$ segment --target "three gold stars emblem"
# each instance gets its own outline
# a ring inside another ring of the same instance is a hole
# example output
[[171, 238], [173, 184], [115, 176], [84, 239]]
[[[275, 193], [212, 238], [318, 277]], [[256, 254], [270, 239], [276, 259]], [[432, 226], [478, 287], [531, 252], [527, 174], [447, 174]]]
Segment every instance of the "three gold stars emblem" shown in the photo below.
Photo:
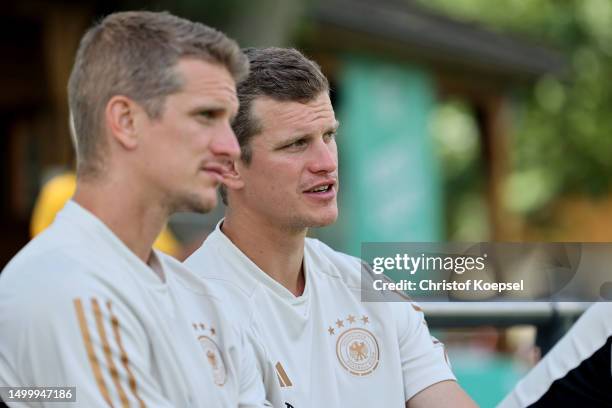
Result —
[[335, 335], [335, 329], [345, 328], [345, 321], [347, 325], [351, 325], [355, 324], [357, 320], [362, 321], [363, 325], [370, 323], [368, 315], [363, 315], [360, 319], [350, 313], [346, 318], [347, 319], [342, 319], [338, 318], [327, 330], [330, 335]]
[[[207, 326], [203, 323], [192, 323], [192, 325], [193, 329], [197, 331], [200, 330], [206, 330]], [[216, 330], [214, 327], [210, 326], [209, 330], [211, 335], [213, 336], [216, 334]]]

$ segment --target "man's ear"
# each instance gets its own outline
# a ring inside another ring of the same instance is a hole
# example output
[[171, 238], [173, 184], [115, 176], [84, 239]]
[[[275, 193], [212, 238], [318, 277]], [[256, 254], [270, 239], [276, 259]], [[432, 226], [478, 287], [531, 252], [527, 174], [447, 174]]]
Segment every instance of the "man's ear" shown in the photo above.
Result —
[[137, 147], [139, 139], [139, 128], [145, 118], [148, 119], [146, 112], [136, 103], [128, 97], [120, 95], [115, 95], [109, 101], [106, 106], [105, 113], [106, 124], [114, 140], [127, 150], [131, 150]]
[[223, 175], [223, 184], [229, 189], [236, 190], [241, 190], [244, 186], [244, 181], [241, 175], [241, 168], [243, 165], [240, 160], [233, 160], [228, 166], [226, 170]]

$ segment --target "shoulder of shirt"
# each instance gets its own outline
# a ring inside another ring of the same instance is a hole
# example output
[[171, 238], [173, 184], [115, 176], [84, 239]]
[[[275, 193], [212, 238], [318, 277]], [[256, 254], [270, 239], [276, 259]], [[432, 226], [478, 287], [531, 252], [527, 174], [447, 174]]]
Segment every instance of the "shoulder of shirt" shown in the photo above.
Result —
[[193, 291], [210, 298], [214, 301], [225, 302], [224, 298], [227, 298], [226, 290], [220, 292], [220, 283], [205, 274], [195, 273], [193, 265], [190, 266], [187, 261], [182, 262], [171, 256], [160, 251], [155, 252], [167, 269], [167, 272], [172, 273], [186, 289]]
[[[170, 261], [173, 265], [179, 264], [184, 277], [188, 275], [198, 279], [205, 290], [206, 295], [222, 309], [225, 315], [239, 326], [246, 327], [251, 325], [255, 309], [253, 300], [254, 288], [241, 285], [230, 277], [231, 266], [223, 268], [225, 261], [222, 257], [215, 254], [211, 242], [206, 242], [187, 259], [182, 264], [174, 259]], [[219, 272], [219, 268], [223, 269], [223, 273]], [[202, 265], [205, 258], [206, 266]]]
[[341, 280], [348, 287], [352, 289], [361, 289], [361, 275], [362, 261], [358, 258], [335, 250], [330, 247], [318, 239], [310, 238], [306, 238], [305, 245], [305, 253], [317, 267], [312, 273], [323, 274], [331, 278]]
[[99, 265], [103, 258], [85, 246], [70, 242], [68, 246], [52, 241], [53, 235], [37, 237], [29, 244], [11, 261], [0, 275], [0, 309], [11, 310], [26, 324], [33, 325], [41, 319], [63, 319], [67, 311], [71, 310], [76, 299], [88, 299], [96, 297], [110, 300], [116, 298], [118, 290], [125, 293], [128, 282], [124, 282], [121, 286], [113, 285], [114, 279], [104, 274], [108, 271]]
[[28, 243], [6, 266], [0, 275], [0, 293], [14, 289], [24, 290], [24, 295], [36, 296], [39, 290], [46, 296], [62, 292], [66, 294], [71, 292], [104, 290], [108, 285], [102, 282], [110, 282], [113, 269], [103, 266], [108, 262], [113, 261], [107, 252], [101, 252], [101, 248], [90, 245], [80, 235], [70, 234], [74, 231], [52, 225]]
[[[313, 262], [317, 265], [313, 273], [323, 274], [332, 279], [337, 279], [341, 281], [350, 289], [356, 293], [356, 296], [360, 296], [363, 289], [361, 285], [361, 279], [376, 279], [376, 277], [366, 263], [359, 258], [340, 252], [336, 251], [324, 243], [316, 239], [311, 238], [307, 238], [305, 249]], [[409, 316], [411, 319], [415, 319], [420, 322], [422, 319], [422, 309], [408, 297], [404, 294], [396, 293], [394, 298], [389, 297], [388, 301], [370, 302], [371, 307], [375, 306], [384, 308], [395, 317], [399, 325], [403, 327], [408, 321], [405, 317]]]
[[52, 228], [49, 228], [34, 238], [14, 256], [6, 266], [1, 275], [6, 279], [10, 278], [13, 274], [23, 274], [27, 271], [35, 275], [41, 279], [45, 279], [49, 272], [61, 268], [61, 270], [72, 269], [69, 265], [73, 265], [81, 267], [85, 264], [84, 258], [90, 256], [94, 253], [93, 249], [89, 248], [80, 240], [62, 235]]
[[[332, 278], [342, 280], [346, 286], [354, 290], [365, 290], [362, 284], [362, 279], [374, 280], [375, 279], [386, 279], [386, 277], [381, 277], [374, 274], [370, 266], [361, 259], [335, 250], [319, 240], [311, 238], [306, 238], [305, 251], [317, 267], [313, 272], [325, 274]], [[406, 296], [403, 300], [411, 301]], [[370, 285], [365, 285], [365, 287], [370, 287]]]
[[243, 281], [237, 274], [238, 267], [235, 265], [236, 259], [226, 253], [228, 249], [222, 239], [221, 232], [217, 229], [206, 238], [202, 245], [187, 258], [182, 264], [193, 273], [219, 288], [223, 288], [232, 294], [246, 298], [251, 299], [257, 289], [258, 285], [250, 285]]

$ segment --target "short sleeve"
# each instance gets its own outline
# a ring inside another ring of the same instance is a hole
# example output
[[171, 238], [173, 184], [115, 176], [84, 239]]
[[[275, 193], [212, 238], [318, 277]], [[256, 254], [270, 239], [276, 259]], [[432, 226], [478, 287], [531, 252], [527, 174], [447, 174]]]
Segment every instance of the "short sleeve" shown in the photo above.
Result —
[[436, 383], [447, 380], [455, 380], [443, 344], [431, 336], [422, 309], [414, 302], [390, 302], [389, 305], [392, 309], [398, 328], [398, 338], [406, 401], [424, 389]]
[[[60, 272], [54, 268], [46, 271], [46, 276], [37, 281], [26, 279], [33, 276], [24, 270], [23, 279], [14, 280], [0, 289], [1, 300], [0, 325], [0, 369], [9, 387], [75, 387], [78, 406], [96, 407], [103, 406], [170, 407], [171, 405], [161, 393], [161, 386], [152, 374], [150, 355], [151, 351], [146, 333], [137, 316], [113, 291], [91, 277], [85, 276], [72, 263]], [[39, 406], [58, 407], [57, 402], [42, 402]]]

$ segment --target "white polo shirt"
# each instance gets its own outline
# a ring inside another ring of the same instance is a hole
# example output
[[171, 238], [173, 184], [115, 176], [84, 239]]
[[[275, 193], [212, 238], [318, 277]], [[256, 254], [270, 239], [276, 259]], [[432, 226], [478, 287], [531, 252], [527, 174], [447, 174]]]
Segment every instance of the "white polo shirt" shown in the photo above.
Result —
[[306, 239], [304, 265], [306, 283], [304, 293], [297, 297], [261, 270], [232, 243], [220, 230], [219, 226], [186, 262], [188, 268], [208, 281], [215, 281], [222, 287], [236, 319], [242, 319], [252, 341], [263, 375], [269, 399], [277, 406], [290, 408], [321, 407], [404, 407], [406, 401], [425, 388], [440, 381], [455, 379], [446, 360], [443, 346], [430, 336], [423, 314], [419, 307], [409, 302], [387, 303], [361, 303], [360, 298], [360, 260], [335, 251], [316, 239]]
[[[173, 259], [155, 251], [150, 266], [141, 261], [97, 218], [71, 200], [58, 215], [53, 225], [32, 241], [13, 258], [0, 276], [0, 386], [76, 387], [76, 403], [28, 403], [28, 406], [73, 407], [124, 406], [145, 407], [247, 407], [264, 406], [264, 389], [248, 340], [222, 314], [223, 307], [215, 291]], [[165, 277], [164, 282], [153, 270]]]
[[512, 392], [499, 404], [497, 408], [534, 407], [612, 407], [612, 302], [601, 302], [590, 307], [572, 327], [569, 331], [533, 369], [520, 381]]

